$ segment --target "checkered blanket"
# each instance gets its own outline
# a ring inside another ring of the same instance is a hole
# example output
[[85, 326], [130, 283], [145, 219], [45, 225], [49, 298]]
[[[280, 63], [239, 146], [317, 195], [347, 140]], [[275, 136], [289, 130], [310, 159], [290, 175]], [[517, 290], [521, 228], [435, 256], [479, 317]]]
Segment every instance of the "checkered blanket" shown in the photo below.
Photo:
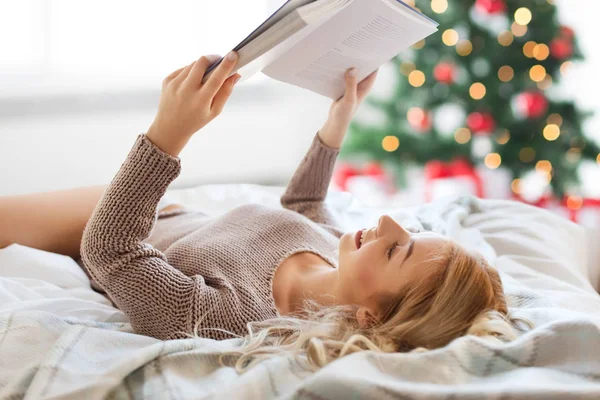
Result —
[[600, 297], [589, 284], [586, 247], [591, 246], [582, 228], [549, 212], [514, 202], [499, 200], [482, 200], [468, 196], [440, 200], [423, 206], [403, 209], [373, 210], [349, 206], [338, 208], [350, 229], [373, 225], [384, 211], [408, 228], [439, 232], [477, 250], [498, 268], [504, 283], [510, 307], [517, 316], [531, 319], [537, 326], [511, 343], [492, 345], [477, 337], [461, 337], [444, 348], [421, 353], [394, 354], [356, 353], [339, 360], [313, 374], [289, 357], [274, 357], [240, 376], [231, 368], [220, 367], [216, 359], [220, 351], [236, 347], [240, 339], [219, 342], [207, 339], [164, 341], [133, 334], [126, 318], [103, 297], [89, 290], [89, 283], [69, 258], [17, 245], [0, 250], [0, 399], [136, 399], [140, 398], [175, 399], [223, 398], [230, 399], [352, 399], [399, 399], [531, 399], [600, 398]]

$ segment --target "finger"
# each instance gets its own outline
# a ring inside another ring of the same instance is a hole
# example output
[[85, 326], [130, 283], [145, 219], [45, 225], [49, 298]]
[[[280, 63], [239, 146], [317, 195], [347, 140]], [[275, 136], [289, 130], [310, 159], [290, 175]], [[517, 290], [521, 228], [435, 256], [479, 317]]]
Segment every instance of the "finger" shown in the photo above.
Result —
[[216, 54], [210, 54], [212, 55], [203, 56], [196, 62], [194, 66], [191, 70], [186, 78], [186, 82], [185, 83], [197, 88], [201, 86], [202, 80], [208, 68], [221, 58], [221, 56]]
[[166, 77], [163, 81], [164, 84], [168, 83], [173, 79], [179, 75], [186, 67], [183, 67], [173, 72]]
[[377, 69], [362, 81], [359, 84], [357, 89], [358, 99], [360, 101], [362, 101], [371, 90], [375, 84], [378, 72], [378, 69]]
[[208, 80], [204, 85], [202, 89], [210, 98], [213, 98], [223, 85], [225, 81], [231, 74], [231, 72], [237, 64], [238, 58], [237, 52], [231, 52], [234, 56], [233, 60], [226, 56], [218, 67], [214, 71]]
[[211, 107], [211, 111], [215, 116], [221, 113], [224, 107], [233, 91], [235, 84], [236, 78], [242, 76], [239, 74], [235, 74], [226, 80], [226, 81], [221, 88], [214, 97], [213, 102]]
[[356, 68], [350, 68], [346, 73], [346, 91], [344, 96], [345, 100], [353, 102], [357, 101], [357, 76], [358, 72]]
[[172, 82], [178, 85], [182, 83], [188, 75], [190, 71], [196, 62], [197, 61], [194, 61], [183, 69], [183, 70], [179, 75], [174, 78]]

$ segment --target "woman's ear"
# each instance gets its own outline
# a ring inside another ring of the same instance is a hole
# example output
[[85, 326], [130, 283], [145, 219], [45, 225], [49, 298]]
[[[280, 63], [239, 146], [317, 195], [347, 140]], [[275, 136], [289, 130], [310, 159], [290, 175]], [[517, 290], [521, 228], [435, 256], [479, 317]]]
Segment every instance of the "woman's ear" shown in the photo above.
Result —
[[377, 323], [378, 321], [377, 317], [372, 313], [365, 307], [361, 307], [357, 310], [356, 317], [357, 321], [361, 329], [365, 329], [370, 327]]

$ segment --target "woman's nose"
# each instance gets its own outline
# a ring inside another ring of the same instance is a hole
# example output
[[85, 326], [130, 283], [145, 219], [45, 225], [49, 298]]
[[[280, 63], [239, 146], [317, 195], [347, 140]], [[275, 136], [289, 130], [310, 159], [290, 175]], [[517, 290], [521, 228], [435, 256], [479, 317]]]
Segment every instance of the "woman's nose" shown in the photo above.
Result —
[[405, 229], [392, 218], [388, 215], [384, 215], [380, 217], [379, 224], [382, 234], [388, 233], [392, 233], [398, 236], [403, 239], [410, 237], [410, 232]]

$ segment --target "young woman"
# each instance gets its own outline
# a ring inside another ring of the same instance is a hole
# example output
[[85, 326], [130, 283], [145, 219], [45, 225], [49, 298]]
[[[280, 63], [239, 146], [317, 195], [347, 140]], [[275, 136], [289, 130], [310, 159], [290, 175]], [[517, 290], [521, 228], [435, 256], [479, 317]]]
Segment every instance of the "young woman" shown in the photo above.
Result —
[[215, 218], [178, 204], [163, 208], [165, 191], [182, 169], [178, 155], [193, 135], [221, 113], [240, 75], [230, 76], [238, 58], [234, 52], [224, 60], [205, 84], [199, 84], [213, 59], [204, 57], [164, 78], [158, 114], [147, 132], [138, 136], [120, 170], [108, 186], [0, 199], [1, 248], [13, 242], [73, 256], [89, 275], [96, 289], [103, 292], [128, 316], [136, 333], [167, 340], [195, 335], [215, 339], [226, 339], [248, 335], [243, 346], [236, 350], [238, 372], [249, 368], [261, 359], [282, 351], [307, 355], [310, 365], [316, 369], [346, 354], [367, 349], [392, 352], [439, 348], [465, 333], [508, 340], [517, 337], [508, 313], [499, 274], [482, 257], [433, 232], [409, 232], [385, 214], [374, 227], [345, 234], [324, 202], [337, 155], [354, 114], [374, 84], [377, 71], [358, 84], [353, 68], [345, 74], [346, 93], [332, 104], [327, 121], [316, 135], [281, 199], [282, 209], [253, 204], [244, 205]]

